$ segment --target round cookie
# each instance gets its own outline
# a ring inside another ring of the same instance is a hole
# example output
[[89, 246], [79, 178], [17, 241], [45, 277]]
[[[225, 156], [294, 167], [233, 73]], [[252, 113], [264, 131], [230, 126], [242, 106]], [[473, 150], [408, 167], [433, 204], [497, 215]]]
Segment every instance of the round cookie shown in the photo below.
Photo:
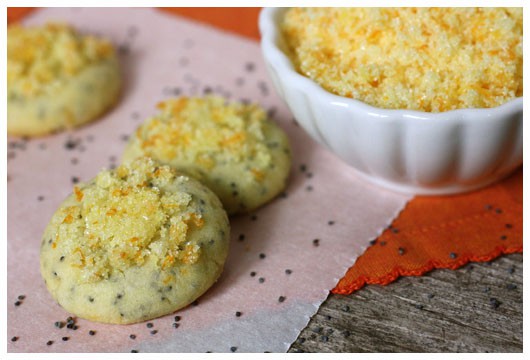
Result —
[[20, 136], [38, 136], [79, 126], [95, 119], [108, 109], [118, 100], [121, 86], [121, 78], [118, 61], [113, 46], [106, 40], [88, 35], [82, 35], [70, 26], [61, 24], [48, 24], [42, 27], [23, 27], [16, 25], [8, 27], [7, 45], [8, 49], [7, 68], [7, 101], [8, 105], [7, 128], [8, 134]]
[[112, 171], [104, 170], [87, 184], [74, 187], [74, 191], [58, 208], [44, 232], [40, 252], [41, 273], [52, 296], [68, 311], [82, 318], [101, 322], [124, 324], [138, 322], [171, 313], [191, 303], [207, 290], [220, 276], [228, 253], [230, 229], [227, 216], [218, 198], [206, 187], [194, 179], [179, 173], [168, 166], [159, 166], [151, 159], [141, 158], [128, 165], [123, 165]]
[[255, 104], [227, 103], [223, 98], [212, 96], [201, 98], [181, 98], [164, 101], [158, 105], [160, 112], [142, 124], [130, 139], [123, 155], [123, 161], [127, 162], [141, 156], [148, 156], [164, 164], [168, 164], [197, 178], [217, 194], [229, 215], [251, 211], [272, 199], [284, 189], [290, 171], [290, 149], [287, 136], [274, 122], [268, 119], [264, 110]]

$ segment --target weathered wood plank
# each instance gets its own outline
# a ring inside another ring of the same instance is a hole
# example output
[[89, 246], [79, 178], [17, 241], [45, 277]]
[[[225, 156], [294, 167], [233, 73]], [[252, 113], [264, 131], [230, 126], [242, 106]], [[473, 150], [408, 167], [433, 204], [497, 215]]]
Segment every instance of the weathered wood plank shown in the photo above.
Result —
[[512, 254], [498, 259], [490, 263], [474, 263], [457, 270], [436, 270], [422, 277], [405, 277], [387, 286], [370, 285], [349, 296], [330, 295], [291, 348], [289, 352], [523, 352], [523, 258], [521, 254]]

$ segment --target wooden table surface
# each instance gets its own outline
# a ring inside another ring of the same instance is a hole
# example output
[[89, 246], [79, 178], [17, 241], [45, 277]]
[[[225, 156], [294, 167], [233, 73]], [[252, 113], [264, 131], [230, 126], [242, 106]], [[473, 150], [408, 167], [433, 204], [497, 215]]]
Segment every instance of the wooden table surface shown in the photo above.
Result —
[[[435, 270], [423, 276], [402, 278], [387, 286], [370, 285], [348, 296], [331, 294], [291, 347], [289, 352], [523, 352], [523, 257], [520, 253], [499, 258], [489, 263], [473, 263], [456, 270]], [[177, 14], [258, 40], [259, 36], [257, 21], [260, 8], [180, 8], [168, 10]], [[8, 21], [14, 21], [32, 9], [10, 8], [8, 12]]]
[[497, 259], [489, 263], [471, 263], [457, 270], [436, 270], [424, 276], [402, 278], [387, 286], [370, 285], [348, 296], [330, 295], [291, 347], [289, 352], [523, 352], [523, 254], [512, 254]]

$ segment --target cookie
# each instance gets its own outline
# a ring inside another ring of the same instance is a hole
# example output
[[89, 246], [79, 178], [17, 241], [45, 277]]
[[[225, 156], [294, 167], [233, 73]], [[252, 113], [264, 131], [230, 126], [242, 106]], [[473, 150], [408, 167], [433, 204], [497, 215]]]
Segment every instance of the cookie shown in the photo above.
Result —
[[103, 170], [89, 183], [74, 187], [74, 191], [60, 206], [53, 216], [43, 235], [40, 251], [41, 274], [51, 295], [63, 308], [79, 317], [100, 322], [122, 324], [139, 322], [171, 313], [191, 303], [207, 290], [220, 277], [229, 249], [229, 225], [227, 215], [215, 194], [196, 180], [177, 172], [168, 166], [159, 166], [149, 158], [141, 158], [127, 165], [122, 165], [114, 170]]
[[62, 24], [48, 24], [42, 27], [23, 27], [16, 25], [8, 27], [7, 45], [8, 49], [7, 68], [7, 103], [8, 107], [7, 126], [7, 134], [21, 136], [38, 136], [76, 127], [96, 119], [118, 101], [120, 91], [121, 79], [119, 65], [114, 48], [110, 42], [104, 39], [89, 35], [82, 35], [70, 26]]
[[123, 155], [123, 161], [127, 162], [141, 156], [149, 156], [164, 164], [170, 165], [200, 180], [217, 194], [229, 215], [252, 211], [272, 199], [284, 189], [290, 171], [290, 148], [287, 136], [274, 122], [267, 118], [265, 111], [256, 104], [228, 103], [223, 98], [212, 96], [201, 98], [185, 98], [171, 99], [158, 104], [159, 113], [142, 124], [130, 139]]

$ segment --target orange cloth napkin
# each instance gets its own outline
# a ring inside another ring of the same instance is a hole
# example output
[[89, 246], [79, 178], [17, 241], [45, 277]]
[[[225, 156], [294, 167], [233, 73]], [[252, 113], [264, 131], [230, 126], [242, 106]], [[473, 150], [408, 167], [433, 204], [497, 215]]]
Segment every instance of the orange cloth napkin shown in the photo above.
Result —
[[[471, 261], [489, 261], [503, 254], [522, 252], [522, 232], [523, 210], [522, 202], [523, 176], [522, 168], [505, 180], [482, 190], [462, 195], [446, 197], [418, 197], [412, 200], [388, 229], [382, 233], [348, 271], [331, 292], [341, 294], [349, 294], [361, 288], [366, 284], [376, 284], [385, 285], [394, 281], [400, 276], [418, 276], [436, 268], [456, 269]], [[259, 33], [257, 29], [257, 18], [260, 8], [163, 8], [164, 11], [196, 20], [255, 39], [259, 39]], [[16, 21], [31, 11], [33, 8], [8, 8], [8, 22]]]
[[456, 196], [444, 197], [418, 197], [411, 201], [388, 229], [382, 233], [348, 271], [331, 292], [339, 294], [349, 294], [361, 288], [366, 284], [388, 285], [400, 276], [418, 276], [435, 268], [456, 269], [472, 261], [489, 261], [503, 254], [522, 252], [523, 246], [523, 172], [521, 168], [508, 178], [497, 184], [475, 192]]

